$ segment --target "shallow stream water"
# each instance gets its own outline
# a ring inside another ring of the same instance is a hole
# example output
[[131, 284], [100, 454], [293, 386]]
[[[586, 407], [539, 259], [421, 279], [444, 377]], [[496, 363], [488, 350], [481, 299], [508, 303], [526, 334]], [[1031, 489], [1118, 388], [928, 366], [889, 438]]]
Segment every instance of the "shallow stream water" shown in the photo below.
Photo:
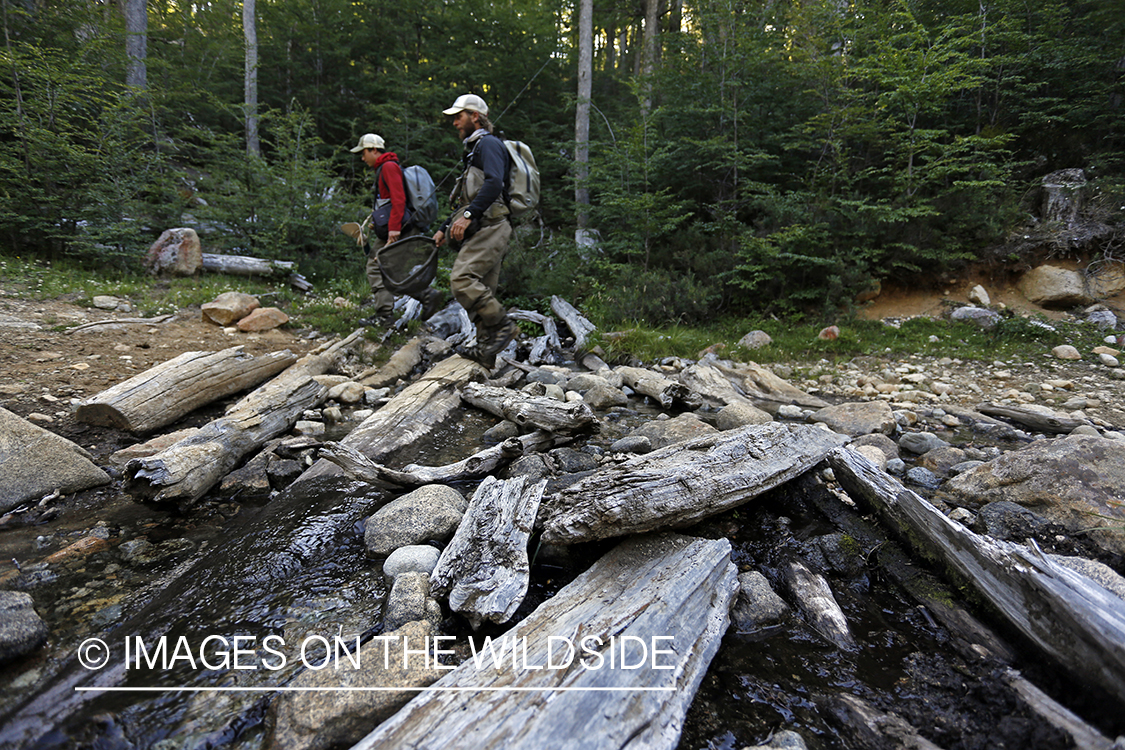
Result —
[[[190, 520], [154, 511], [117, 496], [68, 511], [64, 526], [85, 535], [100, 521], [109, 532], [109, 548], [70, 561], [11, 570], [4, 587], [28, 590], [52, 632], [50, 643], [36, 654], [0, 669], [0, 748], [230, 748], [256, 750], [264, 745], [262, 723], [271, 693], [254, 689], [286, 684], [302, 667], [296, 644], [313, 647], [304, 656], [314, 663], [331, 655], [316, 644], [365, 639], [381, 632], [380, 610], [386, 591], [379, 561], [365, 555], [361, 522], [391, 497], [362, 483], [325, 477], [287, 489], [264, 506], [235, 508], [214, 501]], [[969, 660], [929, 614], [880, 571], [880, 544], [860, 544], [849, 562], [828, 574], [858, 644], [854, 651], [835, 647], [799, 618], [747, 633], [732, 625], [700, 688], [685, 725], [680, 748], [739, 748], [766, 740], [776, 729], [796, 729], [812, 748], [850, 748], [824, 699], [838, 693], [855, 695], [914, 724], [929, 739], [944, 748], [1062, 748], [1067, 740], [1013, 701], [998, 679], [998, 665]], [[760, 570], [780, 590], [778, 569], [789, 558], [818, 559], [819, 539], [840, 531], [822, 508], [837, 501], [816, 478], [805, 477], [684, 533], [730, 539], [739, 570]], [[535, 558], [531, 590], [517, 617], [523, 616], [595, 561], [607, 544], [576, 546], [567, 555]], [[1125, 732], [1125, 721], [1095, 707], [1103, 697], [1063, 681], [1016, 641], [1022, 668], [1112, 736]], [[474, 414], [455, 421], [441, 438], [390, 464], [442, 464], [474, 451], [491, 420]], [[120, 551], [128, 535], [140, 534], [169, 554], [149, 562], [124, 562]], [[150, 648], [163, 637], [174, 660], [169, 668], [137, 666], [136, 638]], [[31, 526], [0, 531], [4, 551], [31, 548], [42, 527]], [[109, 658], [104, 668], [89, 669], [79, 659], [90, 637], [104, 642]], [[466, 639], [469, 625], [454, 615], [443, 626]], [[245, 650], [241, 659], [257, 669], [238, 669], [231, 652], [240, 643]], [[647, 415], [620, 413], [623, 430]], [[223, 686], [241, 691], [193, 691]]]

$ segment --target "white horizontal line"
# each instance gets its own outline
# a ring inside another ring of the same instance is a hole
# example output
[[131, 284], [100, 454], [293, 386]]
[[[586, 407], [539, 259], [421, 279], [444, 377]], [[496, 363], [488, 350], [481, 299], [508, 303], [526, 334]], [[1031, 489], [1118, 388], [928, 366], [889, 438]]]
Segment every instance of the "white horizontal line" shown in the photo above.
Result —
[[557, 692], [580, 691], [611, 692], [661, 692], [674, 691], [676, 687], [559, 687], [555, 688], [535, 687], [335, 687], [201, 687], [173, 686], [171, 687], [74, 687], [75, 691], [112, 692], [348, 692], [352, 691], [365, 692], [377, 692], [381, 691], [396, 692], [405, 691], [428, 692]]

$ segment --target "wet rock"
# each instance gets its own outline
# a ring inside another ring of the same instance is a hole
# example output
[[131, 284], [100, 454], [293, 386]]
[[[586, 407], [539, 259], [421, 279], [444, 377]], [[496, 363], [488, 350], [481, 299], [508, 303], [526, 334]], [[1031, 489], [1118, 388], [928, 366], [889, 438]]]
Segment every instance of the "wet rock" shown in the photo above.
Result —
[[905, 433], [900, 437], [898, 445], [902, 449], [914, 454], [922, 455], [939, 448], [949, 447], [948, 443], [930, 432], [912, 432]]
[[56, 491], [65, 494], [108, 484], [111, 480], [108, 474], [93, 463], [91, 455], [78, 445], [49, 431], [35, 425], [0, 407], [0, 512], [9, 510], [25, 502], [39, 499]]
[[836, 432], [854, 437], [870, 433], [892, 434], [896, 424], [894, 415], [888, 403], [881, 400], [866, 402], [855, 402], [822, 408], [809, 415], [807, 420], [813, 422], [822, 422]]
[[381, 508], [365, 521], [364, 541], [368, 552], [375, 555], [387, 555], [402, 547], [419, 544], [432, 540], [445, 542], [450, 539], [461, 521], [468, 502], [456, 489], [443, 485], [426, 485], [396, 499]]
[[[1066, 527], [1073, 533], [1086, 530], [1093, 526], [1125, 526], [1125, 509], [1121, 505], [1121, 488], [1125, 486], [1125, 443], [1101, 437], [1077, 435], [1037, 441], [1022, 449], [1004, 454], [972, 470], [951, 478], [942, 489], [953, 504], [977, 507], [990, 502], [1006, 500], [1031, 508], [1048, 520]], [[1089, 531], [1089, 537], [1103, 547], [1118, 554], [1125, 553], [1125, 539], [1118, 533], [1107, 531]]]
[[122, 561], [131, 565], [146, 565], [166, 560], [195, 549], [195, 544], [187, 539], [170, 539], [154, 545], [148, 540], [142, 537], [124, 542], [116, 548], [118, 555]]
[[420, 572], [405, 572], [395, 577], [385, 605], [384, 626], [385, 630], [395, 630], [410, 622], [423, 620], [435, 627], [440, 623], [442, 616], [441, 606], [430, 594], [430, 578], [428, 574]]
[[547, 453], [550, 459], [557, 467], [559, 472], [567, 474], [590, 471], [597, 468], [599, 464], [597, 457], [571, 448], [564, 447], [551, 450]]
[[716, 414], [715, 425], [719, 430], [726, 431], [752, 424], [763, 424], [774, 420], [770, 414], [749, 404], [743, 403], [733, 403], [725, 406]]
[[864, 446], [870, 446], [878, 448], [885, 456], [885, 460], [899, 457], [899, 451], [898, 444], [887, 435], [877, 432], [875, 433], [869, 433], [855, 438], [850, 445], [854, 448], [858, 448]]
[[[330, 748], [350, 746], [362, 739], [375, 726], [390, 717], [417, 694], [417, 690], [405, 689], [400, 691], [336, 690], [289, 692], [281, 694], [272, 706], [266, 747], [272, 750], [326, 750]], [[410, 622], [395, 631], [369, 641], [360, 648], [360, 669], [354, 669], [345, 661], [346, 668], [302, 671], [289, 683], [289, 687], [328, 688], [355, 687], [418, 688], [432, 684], [445, 673], [434, 667], [434, 657], [426, 653], [427, 639], [434, 632], [427, 622]]]
[[0, 663], [4, 663], [33, 652], [47, 641], [49, 634], [47, 626], [35, 611], [33, 598], [28, 593], [13, 591], [0, 591]]
[[756, 570], [739, 574], [740, 592], [731, 613], [732, 620], [739, 630], [744, 632], [758, 629], [778, 622], [790, 614], [791, 609], [788, 604], [773, 590], [765, 576]]
[[276, 455], [269, 455], [266, 469], [269, 485], [274, 489], [281, 490], [293, 483], [302, 473], [305, 469], [304, 464], [297, 460], [280, 457]]
[[919, 459], [920, 465], [929, 470], [939, 477], [949, 476], [952, 472], [952, 467], [964, 461], [965, 455], [963, 450], [950, 446], [942, 446], [925, 452]]
[[245, 317], [260, 306], [259, 300], [252, 295], [240, 292], [224, 292], [216, 297], [213, 301], [202, 304], [201, 311], [203, 320], [221, 326], [230, 326]]
[[527, 477], [528, 483], [551, 477], [554, 473], [545, 456], [538, 454], [522, 456], [507, 467], [501, 474], [503, 478], [512, 479], [521, 476]]
[[437, 548], [427, 545], [410, 545], [400, 547], [391, 553], [384, 562], [383, 571], [385, 577], [392, 580], [405, 573], [414, 572], [421, 572], [429, 575], [433, 570], [440, 556], [440, 552]]
[[815, 538], [815, 545], [823, 559], [825, 566], [830, 570], [848, 576], [859, 576], [865, 568], [865, 561], [862, 549], [856, 539], [841, 533], [832, 533]]
[[610, 451], [616, 453], [623, 453], [646, 454], [652, 451], [653, 447], [651, 440], [647, 437], [642, 435], [634, 435], [620, 438], [611, 444]]
[[809, 750], [801, 735], [794, 731], [790, 730], [782, 730], [773, 734], [769, 741], [765, 744], [746, 747], [742, 750]]
[[720, 431], [704, 422], [693, 413], [685, 413], [674, 418], [663, 420], [654, 420], [633, 431], [630, 436], [648, 437], [655, 449], [659, 449], [680, 441], [709, 434], [716, 434]]
[[975, 530], [1001, 540], [1021, 542], [1036, 535], [1048, 522], [1028, 509], [1009, 501], [997, 501], [986, 504], [977, 512]]
[[515, 423], [508, 420], [504, 420], [485, 431], [482, 436], [482, 440], [487, 444], [498, 444], [511, 437], [518, 437], [520, 433], [520, 429]]

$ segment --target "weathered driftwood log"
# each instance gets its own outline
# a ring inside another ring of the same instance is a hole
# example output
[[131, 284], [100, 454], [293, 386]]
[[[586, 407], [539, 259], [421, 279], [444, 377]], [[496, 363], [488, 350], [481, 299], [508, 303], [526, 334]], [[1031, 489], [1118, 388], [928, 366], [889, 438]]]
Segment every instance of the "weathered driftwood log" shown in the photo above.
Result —
[[137, 433], [149, 432], [172, 423], [199, 407], [256, 385], [274, 376], [295, 362], [296, 356], [287, 350], [256, 357], [243, 351], [241, 345], [216, 352], [187, 352], [141, 373], [86, 400], [75, 410], [75, 420], [90, 424], [115, 427]]
[[314, 350], [278, 375], [228, 408], [224, 417], [211, 423], [194, 435], [150, 457], [135, 460], [126, 465], [126, 492], [141, 500], [173, 501], [186, 508], [217, 483], [249, 453], [259, 449], [272, 438], [290, 429], [304, 410], [323, 402], [328, 390], [311, 379], [332, 370], [338, 361], [362, 336], [361, 328], [344, 339]]
[[1120, 743], [1112, 740], [1084, 721], [1079, 716], [1060, 704], [1023, 677], [1019, 672], [1009, 668], [1003, 671], [1002, 676], [1004, 680], [1030, 709], [1045, 720], [1070, 737], [1076, 750], [1113, 750], [1120, 748]]
[[866, 750], [942, 750], [939, 746], [922, 737], [917, 729], [896, 714], [883, 712], [859, 698], [845, 693], [839, 693], [829, 696], [817, 696], [814, 700], [820, 711], [839, 727], [843, 736], [851, 740], [855, 747], [860, 747]]
[[876, 508], [885, 521], [928, 558], [938, 560], [951, 574], [973, 586], [1005, 619], [1060, 664], [1085, 682], [1093, 681], [1120, 700], [1125, 700], [1125, 601], [1079, 573], [1060, 566], [1038, 551], [973, 533], [949, 518], [856, 452], [845, 448], [832, 451], [827, 458], [842, 486], [854, 496], [862, 498]]
[[558, 333], [557, 325], [554, 320], [537, 312], [532, 311], [512, 309], [508, 311], [508, 317], [518, 321], [525, 321], [534, 323], [539, 325], [543, 328], [547, 344], [557, 350], [561, 348], [561, 342]]
[[584, 349], [587, 337], [597, 328], [589, 320], [584, 317], [570, 304], [558, 296], [552, 296], [551, 303], [551, 310], [565, 322], [575, 338], [574, 350], [579, 351]]
[[684, 441], [601, 470], [543, 500], [539, 517], [544, 542], [568, 544], [665, 528], [680, 528], [737, 506], [809, 470], [831, 450], [847, 441], [846, 437], [814, 426], [765, 423]]
[[599, 420], [589, 405], [582, 401], [564, 402], [545, 396], [532, 396], [510, 389], [474, 383], [466, 386], [462, 392], [462, 398], [468, 403], [501, 418], [509, 420], [521, 426], [530, 426], [560, 435], [572, 435], [599, 430], [600, 426]]
[[1067, 434], [1080, 426], [1092, 424], [1088, 420], [1059, 416], [1053, 416], [1041, 413], [1031, 409], [1006, 406], [989, 403], [983, 403], [976, 406], [977, 411], [985, 415], [1001, 417], [1011, 420], [1028, 427], [1036, 431], [1055, 434]]
[[[454, 355], [433, 366], [428, 372], [409, 385], [348, 434], [341, 444], [354, 448], [372, 460], [377, 461], [395, 451], [410, 445], [432, 432], [458, 408], [462, 406], [460, 389], [472, 380], [484, 377], [483, 368], [470, 360]], [[341, 474], [341, 469], [326, 459], [320, 459], [295, 481], [302, 483], [320, 476]]]
[[120, 318], [89, 322], [67, 329], [65, 333], [70, 334], [98, 327], [119, 324], [133, 324], [152, 325], [162, 323], [174, 317], [171, 313], [147, 318]]
[[729, 606], [738, 588], [729, 542], [667, 534], [630, 539], [618, 546], [517, 625], [418, 696], [356, 745], [354, 750], [396, 747], [448, 748], [452, 750], [502, 747], [511, 750], [590, 746], [657, 750], [677, 747], [685, 714], [729, 624]]
[[991, 435], [1000, 438], [1014, 438], [1015, 429], [1007, 422], [986, 415], [976, 410], [952, 404], [942, 404], [942, 409], [968, 423], [982, 423], [991, 426]]
[[400, 470], [393, 469], [374, 462], [353, 448], [334, 442], [326, 443], [318, 455], [337, 465], [350, 477], [373, 484], [390, 484], [401, 487], [453, 482], [480, 477], [494, 472], [513, 460], [531, 451], [540, 451], [555, 445], [556, 436], [543, 430], [511, 438], [455, 463], [436, 467], [409, 464]]
[[399, 380], [408, 380], [413, 370], [423, 361], [423, 339], [415, 337], [394, 352], [388, 361], [382, 366], [368, 369], [356, 376], [354, 380], [372, 388], [380, 388], [394, 384]]
[[653, 399], [666, 411], [677, 405], [686, 410], [695, 410], [703, 404], [703, 398], [683, 384], [648, 369], [626, 366], [619, 366], [615, 371], [621, 375], [623, 382], [635, 391]]
[[312, 284], [300, 274], [294, 271], [295, 264], [290, 261], [269, 260], [246, 256], [210, 254], [203, 252], [201, 266], [204, 271], [246, 276], [264, 276], [268, 277], [287, 276], [290, 284], [295, 290], [306, 293], [312, 290]]
[[305, 410], [317, 406], [326, 398], [328, 389], [307, 376], [298, 384], [289, 378], [269, 389], [268, 395], [257, 394], [244, 406], [235, 405], [227, 415], [207, 424], [197, 433], [154, 455], [129, 461], [125, 469], [125, 491], [139, 501], [174, 502], [183, 510], [188, 508], [241, 462], [245, 456], [261, 447], [268, 440], [291, 429]]
[[698, 362], [680, 372], [678, 378], [687, 388], [699, 394], [705, 399], [712, 403], [722, 405], [743, 404], [757, 408], [756, 404], [739, 389], [735, 387], [725, 375], [717, 368], [705, 362]]
[[831, 588], [825, 579], [811, 570], [802, 561], [794, 559], [782, 567], [781, 572], [786, 587], [801, 612], [812, 628], [841, 649], [850, 650], [855, 648], [855, 641], [849, 629], [846, 617], [835, 599]]
[[708, 362], [725, 375], [731, 383], [758, 406], [775, 414], [779, 405], [790, 404], [817, 409], [829, 406], [828, 402], [804, 392], [776, 375], [767, 368], [752, 362], [742, 363], [714, 359]]
[[487, 477], [478, 487], [459, 526], [431, 574], [431, 595], [447, 598], [451, 609], [466, 616], [476, 630], [486, 620], [500, 624], [509, 621], [527, 594], [531, 569], [526, 548], [547, 480], [525, 487], [528, 478], [522, 476], [509, 480]]

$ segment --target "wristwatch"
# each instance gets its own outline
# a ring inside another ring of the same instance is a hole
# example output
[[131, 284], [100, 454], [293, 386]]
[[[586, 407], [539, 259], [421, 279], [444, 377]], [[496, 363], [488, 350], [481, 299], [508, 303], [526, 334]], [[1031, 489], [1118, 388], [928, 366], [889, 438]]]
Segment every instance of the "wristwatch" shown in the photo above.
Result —
[[472, 216], [471, 211], [467, 210], [465, 210], [463, 214], [464, 218], [471, 221], [473, 217]]

